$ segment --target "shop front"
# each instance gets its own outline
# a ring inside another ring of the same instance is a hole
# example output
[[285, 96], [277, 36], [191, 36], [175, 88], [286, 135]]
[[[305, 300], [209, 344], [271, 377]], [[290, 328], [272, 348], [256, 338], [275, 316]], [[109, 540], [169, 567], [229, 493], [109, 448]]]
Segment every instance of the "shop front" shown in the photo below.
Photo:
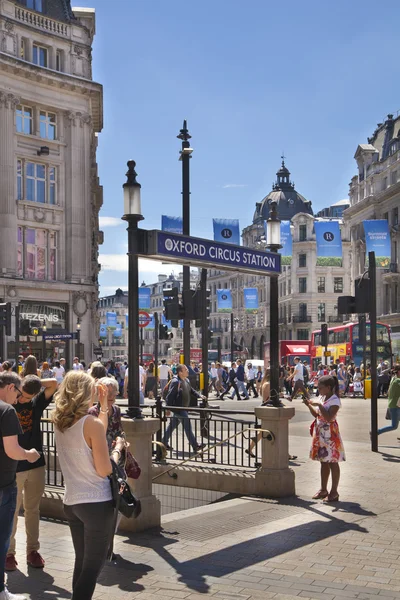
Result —
[[[62, 358], [68, 358], [70, 341], [68, 337], [69, 332], [68, 305], [56, 302], [28, 301], [21, 300], [18, 307], [19, 311], [18, 328], [16, 332], [15, 341], [8, 342], [8, 357], [21, 355], [25, 357], [31, 354], [37, 357], [39, 361], [47, 360], [53, 362]], [[51, 338], [55, 339], [46, 339], [46, 335]]]

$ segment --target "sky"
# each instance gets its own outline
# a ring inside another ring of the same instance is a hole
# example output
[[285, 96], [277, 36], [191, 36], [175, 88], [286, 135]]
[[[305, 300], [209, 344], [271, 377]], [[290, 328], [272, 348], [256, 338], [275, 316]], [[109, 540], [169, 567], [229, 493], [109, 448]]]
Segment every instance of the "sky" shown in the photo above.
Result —
[[[348, 183], [357, 170], [353, 156], [359, 143], [365, 143], [379, 122], [400, 108], [400, 79], [397, 66], [400, 2], [389, 0], [378, 6], [374, 0], [312, 0], [276, 2], [260, 0], [78, 0], [79, 6], [96, 8], [96, 35], [93, 50], [93, 78], [104, 86], [104, 127], [99, 136], [98, 157], [100, 181], [104, 189], [104, 203], [99, 215], [105, 241], [100, 250], [100, 295], [112, 294], [117, 287], [127, 288], [127, 242], [126, 223], [121, 220], [123, 209], [122, 185], [125, 181], [126, 161], [134, 158], [142, 193], [143, 229], [161, 229], [161, 214], [181, 216], [181, 164], [178, 160], [181, 143], [176, 137], [186, 118], [191, 136], [191, 235], [212, 239], [212, 218], [239, 218], [242, 229], [251, 223], [255, 207], [271, 190], [283, 153], [297, 190], [311, 202], [315, 212], [348, 196]], [[179, 272], [179, 268], [148, 260], [140, 262], [140, 279], [150, 283], [161, 273]]]

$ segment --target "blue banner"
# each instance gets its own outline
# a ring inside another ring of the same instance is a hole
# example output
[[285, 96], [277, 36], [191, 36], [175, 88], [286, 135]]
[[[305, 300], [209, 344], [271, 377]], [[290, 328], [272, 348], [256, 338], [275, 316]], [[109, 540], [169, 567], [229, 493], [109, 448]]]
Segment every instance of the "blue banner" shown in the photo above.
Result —
[[107, 336], [107, 328], [106, 324], [101, 324], [100, 326], [99, 337], [102, 338], [106, 338]]
[[217, 289], [217, 312], [232, 312], [232, 297], [231, 290], [225, 289]]
[[117, 314], [114, 312], [106, 312], [106, 326], [108, 330], [115, 329], [117, 325]]
[[256, 313], [259, 307], [258, 296], [258, 288], [244, 288], [244, 308], [247, 313]]
[[282, 257], [281, 261], [283, 265], [290, 265], [291, 263], [293, 251], [292, 248], [292, 240], [291, 225], [290, 221], [281, 221], [281, 241], [282, 249], [279, 251]]
[[127, 329], [129, 326], [129, 316], [127, 313], [125, 316], [125, 325]]
[[182, 217], [173, 217], [165, 215], [162, 215], [161, 230], [172, 233], [181, 234], [183, 233], [183, 224]]
[[151, 306], [150, 293], [151, 292], [150, 288], [143, 287], [139, 287], [139, 310], [145, 310], [145, 311], [149, 310]]
[[389, 268], [391, 257], [391, 242], [388, 221], [386, 220], [368, 220], [363, 222], [366, 242], [366, 260], [368, 265], [368, 253], [373, 251], [375, 252], [376, 266], [379, 267]]
[[117, 323], [116, 329], [113, 332], [113, 337], [117, 338], [121, 338], [122, 336], [122, 328], [121, 324]]
[[281, 254], [256, 250], [246, 247], [236, 246], [188, 236], [171, 234], [159, 231], [148, 231], [148, 248], [144, 256], [148, 257], [152, 256], [161, 261], [163, 257], [177, 259], [172, 261], [181, 264], [187, 264], [191, 266], [197, 266], [215, 268], [220, 265], [224, 270], [237, 271], [238, 267], [244, 272], [263, 275], [281, 273]]
[[213, 219], [214, 240], [220, 242], [224, 242], [229, 244], [240, 245], [240, 241], [239, 220], [235, 219]]
[[151, 317], [150, 323], [143, 329], [148, 330], [153, 330], [155, 329], [155, 325], [154, 314], [150, 314], [150, 319]]
[[317, 260], [316, 264], [319, 266], [342, 266], [342, 243], [339, 222], [333, 220], [331, 221], [315, 221], [314, 225], [316, 237], [317, 256]]

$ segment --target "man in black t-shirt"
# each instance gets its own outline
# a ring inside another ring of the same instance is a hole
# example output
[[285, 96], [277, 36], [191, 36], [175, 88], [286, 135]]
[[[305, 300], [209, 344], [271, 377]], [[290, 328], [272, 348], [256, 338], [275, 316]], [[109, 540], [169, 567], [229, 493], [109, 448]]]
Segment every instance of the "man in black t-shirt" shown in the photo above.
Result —
[[16, 546], [15, 537], [18, 521], [18, 515], [22, 502], [24, 507], [25, 525], [27, 540], [27, 563], [31, 566], [37, 568], [43, 568], [45, 563], [39, 552], [40, 545], [39, 538], [40, 503], [45, 487], [45, 461], [43, 453], [41, 427], [40, 423], [44, 410], [48, 407], [57, 388], [57, 379], [40, 379], [34, 375], [28, 375], [22, 381], [22, 393], [15, 407], [22, 430], [19, 440], [20, 445], [26, 449], [36, 448], [40, 455], [39, 460], [34, 464], [24, 461], [19, 462], [16, 476], [18, 491], [15, 514], [12, 533], [6, 561], [6, 571], [16, 570], [18, 564], [15, 558]]
[[0, 377], [0, 600], [23, 600], [25, 596], [12, 594], [5, 588], [4, 577], [4, 569], [15, 510], [17, 497], [16, 474], [17, 465], [19, 460], [26, 460], [32, 463], [39, 459], [39, 453], [35, 450], [24, 450], [18, 443], [18, 436], [21, 432], [21, 427], [15, 411], [11, 405], [15, 403], [22, 392], [20, 391], [21, 379], [15, 372], [1, 372]]

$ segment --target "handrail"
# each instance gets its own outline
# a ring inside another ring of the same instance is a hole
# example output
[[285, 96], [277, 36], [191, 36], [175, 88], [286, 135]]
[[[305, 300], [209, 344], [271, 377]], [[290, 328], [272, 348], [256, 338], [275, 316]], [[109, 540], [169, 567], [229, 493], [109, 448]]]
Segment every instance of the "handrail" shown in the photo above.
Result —
[[[203, 454], [210, 451], [219, 446], [225, 443], [231, 439], [250, 431], [260, 433], [258, 432], [267, 433], [266, 439], [274, 444], [275, 440], [275, 434], [269, 430], [258, 428], [247, 428], [230, 436], [227, 438], [218, 442], [212, 446], [208, 447], [197, 452], [189, 457], [190, 458], [183, 459], [173, 466], [152, 478], [152, 482], [163, 475], [167, 474], [171, 471], [184, 464], [191, 461], [195, 457]], [[161, 442], [154, 442], [158, 445], [166, 446]]]

